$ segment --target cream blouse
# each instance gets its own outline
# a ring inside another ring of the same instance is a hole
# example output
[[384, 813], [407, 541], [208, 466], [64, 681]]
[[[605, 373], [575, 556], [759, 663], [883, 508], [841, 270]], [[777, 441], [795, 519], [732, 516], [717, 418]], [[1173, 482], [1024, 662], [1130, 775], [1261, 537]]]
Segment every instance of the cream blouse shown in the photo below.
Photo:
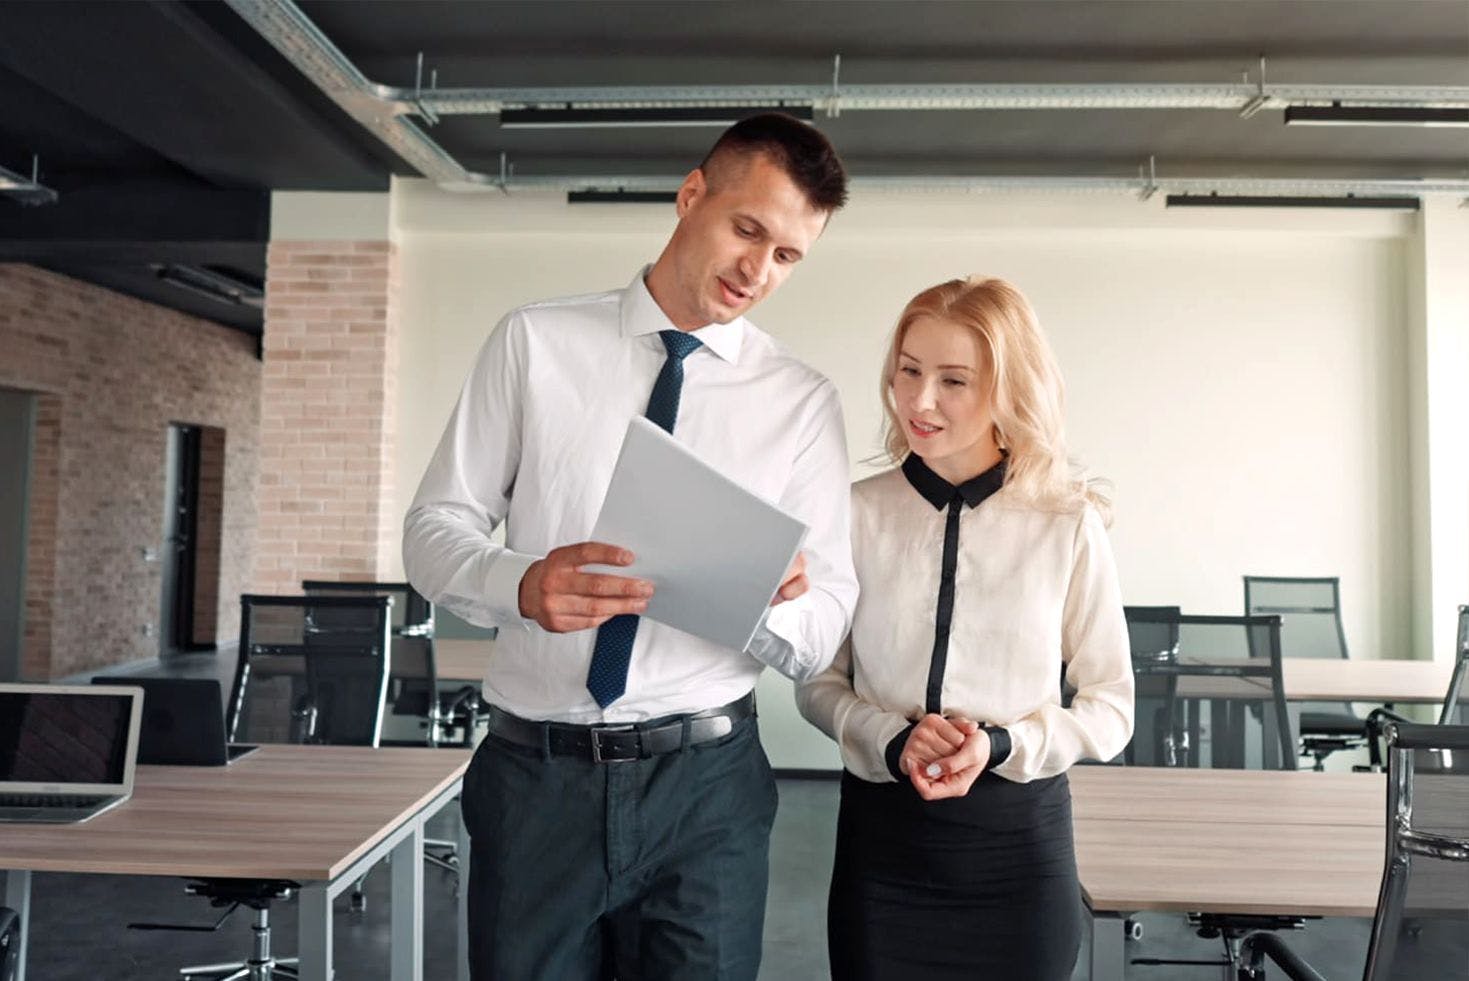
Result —
[[[1090, 505], [1069, 513], [1048, 512], [1018, 500], [1003, 486], [1004, 463], [956, 488], [936, 474], [915, 455], [900, 467], [856, 483], [852, 495], [852, 547], [861, 590], [852, 629], [831, 668], [796, 689], [800, 713], [838, 742], [845, 767], [860, 778], [876, 783], [898, 779], [889, 745], [929, 710], [1004, 728], [993, 735], [991, 767], [998, 776], [1021, 783], [1054, 775], [1083, 758], [1111, 759], [1132, 736], [1134, 686], [1128, 640], [1114, 560], [1101, 518]], [[1076, 693], [1069, 708], [1060, 705], [1061, 666]]]

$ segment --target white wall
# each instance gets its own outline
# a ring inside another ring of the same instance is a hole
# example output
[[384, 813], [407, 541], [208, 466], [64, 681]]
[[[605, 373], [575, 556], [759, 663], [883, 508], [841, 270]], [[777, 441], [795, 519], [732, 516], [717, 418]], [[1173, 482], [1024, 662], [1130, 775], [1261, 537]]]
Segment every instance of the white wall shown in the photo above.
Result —
[[[1237, 612], [1243, 573], [1341, 575], [1348, 641], [1355, 656], [1410, 655], [1411, 506], [1408, 473], [1408, 318], [1404, 269], [1414, 220], [1393, 214], [1166, 211], [1161, 203], [1086, 197], [1041, 200], [943, 194], [858, 195], [795, 275], [752, 319], [835, 380], [844, 397], [854, 477], [873, 471], [857, 461], [876, 452], [880, 417], [875, 378], [888, 330], [907, 297], [938, 280], [975, 273], [999, 275], [1018, 283], [1040, 312], [1068, 378], [1070, 431], [1077, 456], [1116, 484], [1113, 539], [1128, 603], [1175, 603], [1194, 613]], [[479, 344], [504, 310], [529, 299], [621, 286], [659, 250], [672, 222], [671, 206], [567, 206], [560, 194], [450, 196], [414, 180], [394, 185], [392, 222], [403, 260], [398, 486], [399, 511], [405, 509]], [[787, 684], [766, 674], [761, 690], [766, 741], [776, 765], [826, 767], [836, 759], [828, 743], [795, 716]]]

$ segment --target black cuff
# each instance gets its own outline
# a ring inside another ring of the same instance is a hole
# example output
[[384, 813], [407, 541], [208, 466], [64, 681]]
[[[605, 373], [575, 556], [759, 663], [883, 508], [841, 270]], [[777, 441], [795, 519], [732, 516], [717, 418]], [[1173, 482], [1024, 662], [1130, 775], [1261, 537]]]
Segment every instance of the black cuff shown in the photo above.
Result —
[[888, 769], [893, 778], [900, 782], [906, 779], [899, 766], [900, 758], [907, 741], [917, 723], [911, 723], [891, 739], [885, 749], [885, 758]]
[[986, 769], [991, 770], [1005, 762], [1010, 756], [1012, 749], [1012, 741], [1007, 729], [996, 726], [985, 726], [984, 731], [990, 736], [990, 752], [989, 759]]

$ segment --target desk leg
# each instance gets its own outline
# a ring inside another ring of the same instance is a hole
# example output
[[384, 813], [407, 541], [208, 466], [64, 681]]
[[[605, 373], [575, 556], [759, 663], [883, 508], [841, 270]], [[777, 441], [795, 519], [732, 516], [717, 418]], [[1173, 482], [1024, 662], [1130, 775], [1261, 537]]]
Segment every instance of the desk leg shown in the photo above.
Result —
[[19, 917], [19, 935], [18, 972], [13, 981], [25, 981], [27, 960], [31, 872], [27, 870], [8, 870], [3, 873], [5, 884], [3, 896], [3, 905], [15, 910]]
[[298, 970], [301, 981], [333, 981], [333, 938], [332, 905], [325, 882], [307, 884], [300, 890], [298, 906]]
[[414, 822], [413, 830], [390, 853], [391, 879], [391, 921], [390, 948], [392, 981], [422, 981], [424, 945], [423, 921], [424, 869], [424, 823], [420, 819]]
[[1123, 981], [1125, 968], [1125, 939], [1121, 914], [1090, 912], [1090, 934], [1088, 952], [1090, 981]]
[[459, 858], [457, 898], [457, 981], [470, 981], [469, 964], [468, 897], [471, 855], [470, 839], [459, 802], [454, 803], [457, 852]]

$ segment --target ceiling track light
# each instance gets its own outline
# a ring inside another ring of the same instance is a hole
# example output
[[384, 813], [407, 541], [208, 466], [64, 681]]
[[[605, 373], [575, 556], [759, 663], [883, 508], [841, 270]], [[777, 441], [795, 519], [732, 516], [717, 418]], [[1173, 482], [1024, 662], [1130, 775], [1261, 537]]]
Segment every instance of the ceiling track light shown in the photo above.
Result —
[[1469, 108], [1390, 106], [1345, 106], [1338, 104], [1327, 106], [1291, 105], [1284, 110], [1284, 120], [1287, 125], [1318, 126], [1400, 126], [1434, 128], [1469, 127]]
[[1224, 195], [1212, 194], [1172, 194], [1165, 196], [1166, 207], [1209, 207], [1367, 209], [1415, 211], [1420, 210], [1420, 200], [1415, 197], [1389, 196], [1357, 196], [1349, 194], [1338, 196], [1266, 195]]
[[263, 307], [264, 295], [263, 288], [257, 284], [245, 281], [205, 267], [171, 264], [154, 266], [155, 272], [161, 281], [222, 304], [259, 308]]
[[612, 190], [592, 189], [570, 190], [567, 195], [568, 204], [587, 203], [674, 203], [677, 199], [677, 191], [639, 190], [616, 189]]
[[720, 106], [676, 106], [652, 108], [591, 108], [568, 105], [563, 108], [540, 107], [502, 110], [499, 115], [501, 128], [509, 129], [704, 127], [726, 127], [751, 116], [772, 112], [780, 112], [808, 122], [815, 118], [811, 104], [776, 103], [768, 105]]

